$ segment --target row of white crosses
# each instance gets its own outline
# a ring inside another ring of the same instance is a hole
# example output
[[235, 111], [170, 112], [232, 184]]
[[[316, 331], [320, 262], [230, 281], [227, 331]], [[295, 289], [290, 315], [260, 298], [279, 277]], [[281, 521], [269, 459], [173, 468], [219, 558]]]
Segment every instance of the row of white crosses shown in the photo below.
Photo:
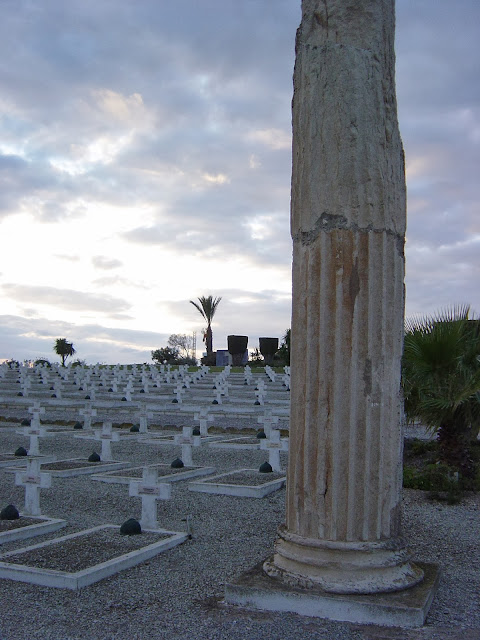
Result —
[[257, 382], [255, 389], [255, 395], [256, 399], [255, 404], [258, 404], [263, 406], [264, 404], [266, 393], [265, 383], [262, 379], [258, 379]]
[[275, 382], [276, 378], [276, 374], [272, 367], [271, 367], [268, 365], [266, 365], [265, 368], [265, 372], [266, 374], [269, 378], [271, 382]]

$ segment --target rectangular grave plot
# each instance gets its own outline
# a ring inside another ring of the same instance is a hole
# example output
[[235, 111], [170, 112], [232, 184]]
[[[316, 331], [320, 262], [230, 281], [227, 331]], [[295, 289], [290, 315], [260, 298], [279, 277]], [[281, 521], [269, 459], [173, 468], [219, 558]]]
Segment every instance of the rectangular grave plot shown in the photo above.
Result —
[[260, 449], [260, 440], [255, 437], [236, 437], [231, 439], [210, 443], [208, 446], [212, 448], [235, 449], [255, 450]]
[[54, 477], [71, 477], [79, 475], [97, 473], [103, 471], [115, 470], [125, 468], [130, 466], [129, 462], [112, 461], [106, 462], [89, 462], [85, 459], [69, 459], [48, 463], [42, 466], [42, 471], [48, 472]]
[[67, 524], [66, 520], [51, 518], [44, 516], [22, 516], [18, 519], [14, 520], [0, 520], [0, 545], [8, 542], [24, 540], [33, 537], [53, 532], [63, 527]]
[[[177, 482], [189, 479], [213, 474], [217, 470], [213, 467], [203, 467], [195, 466], [179, 468], [173, 468], [168, 464], [156, 464], [147, 466], [157, 468], [159, 481], [168, 482]], [[123, 470], [118, 470], [92, 475], [91, 479], [97, 481], [120, 484], [129, 484], [131, 480], [137, 479], [141, 479], [144, 467], [136, 467]]]
[[6, 553], [0, 555], [0, 578], [46, 586], [76, 590], [94, 583], [147, 560], [184, 542], [188, 537], [187, 533], [174, 532], [162, 529], [154, 530], [144, 530], [142, 534], [137, 536], [120, 536], [118, 525], [101, 525], [93, 528]]
[[190, 483], [189, 490], [194, 491], [215, 494], [243, 497], [263, 498], [273, 492], [280, 489], [285, 485], [286, 477], [284, 473], [261, 473], [255, 469], [242, 469], [235, 471], [226, 473], [211, 477], [205, 480], [194, 481]]

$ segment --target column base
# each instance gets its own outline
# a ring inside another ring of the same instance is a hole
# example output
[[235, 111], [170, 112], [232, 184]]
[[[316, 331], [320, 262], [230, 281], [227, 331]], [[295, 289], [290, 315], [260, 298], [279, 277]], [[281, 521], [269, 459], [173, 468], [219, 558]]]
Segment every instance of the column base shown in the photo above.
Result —
[[[420, 583], [409, 589], [391, 593], [366, 595], [338, 594], [327, 593], [317, 586], [307, 589], [289, 586], [266, 575], [263, 569], [263, 562], [259, 564], [239, 577], [236, 581], [225, 586], [225, 603], [255, 610], [292, 612], [300, 615], [359, 624], [373, 624], [394, 627], [419, 627], [423, 625], [438, 587], [440, 576], [439, 568], [434, 564], [417, 563], [425, 578]], [[270, 558], [265, 564], [271, 564], [274, 558]]]
[[265, 562], [264, 571], [271, 577], [275, 578], [289, 586], [309, 589], [315, 586], [328, 593], [361, 594], [386, 593], [410, 588], [423, 580], [423, 570], [411, 562], [411, 556], [402, 537], [375, 542], [343, 542], [303, 538], [290, 532], [284, 527], [279, 527], [273, 560]]

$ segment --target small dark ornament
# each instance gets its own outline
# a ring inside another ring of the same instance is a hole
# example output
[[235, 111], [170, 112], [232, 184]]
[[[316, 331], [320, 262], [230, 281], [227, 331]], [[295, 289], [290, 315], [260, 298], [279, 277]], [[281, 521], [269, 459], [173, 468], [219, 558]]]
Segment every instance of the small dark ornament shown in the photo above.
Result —
[[103, 386], [103, 383], [100, 382], [98, 386], [101, 387]]
[[88, 460], [88, 462], [100, 462], [101, 460], [100, 455], [94, 451], [89, 457]]
[[109, 388], [108, 391], [109, 392], [113, 392], [113, 388]]
[[141, 526], [139, 522], [135, 518], [130, 518], [121, 525], [120, 530], [120, 535], [138, 535], [142, 533]]
[[15, 395], [22, 397], [23, 397], [23, 393], [21, 392], [19, 392]]
[[244, 385], [248, 385], [248, 382], [246, 381], [244, 381]]
[[145, 393], [145, 390], [143, 389], [141, 389], [139, 393]]
[[73, 428], [76, 430], [84, 429], [83, 428], [83, 424], [81, 422], [77, 422], [75, 423]]
[[10, 504], [4, 508], [0, 513], [0, 519], [3, 520], [15, 520], [20, 518], [20, 516], [19, 512], [16, 507], [12, 504]]
[[156, 383], [155, 385], [154, 383], [153, 387], [156, 388], [158, 388]]
[[259, 468], [259, 472], [262, 473], [268, 473], [273, 472], [272, 466], [267, 462], [264, 462]]
[[192, 430], [192, 435], [195, 436], [199, 436], [201, 435], [200, 428], [198, 427], [194, 427], [193, 432]]
[[24, 447], [20, 446], [14, 453], [14, 455], [18, 457], [26, 456], [28, 455], [27, 451]]
[[171, 464], [171, 468], [182, 468], [184, 467], [184, 463], [183, 462], [180, 458], [176, 458]]
[[260, 429], [257, 433], [256, 435], [257, 439], [266, 439], [267, 437], [263, 429]]
[[130, 428], [130, 432], [139, 432], [139, 425], [134, 425]]
[[50, 390], [54, 390], [54, 386], [50, 386], [49, 389]]
[[80, 386], [79, 389], [81, 391], [85, 390], [84, 389], [83, 386]]
[[172, 403], [178, 403], [178, 398], [177, 400], [176, 398], [172, 400]]
[[55, 393], [53, 394], [51, 394], [52, 399], [53, 398], [56, 398], [57, 397]]
[[125, 401], [126, 403], [127, 399], [125, 396], [121, 398], [121, 401]]
[[218, 402], [216, 399], [212, 401], [212, 404], [216, 404], [214, 405], [218, 404]]
[[256, 401], [255, 401], [254, 405], [260, 405], [261, 404], [258, 400]]
[[31, 423], [29, 419], [27, 418], [25, 419], [23, 419], [21, 423], [21, 426], [30, 426]]
[[84, 399], [89, 400], [90, 399], [90, 395], [86, 395]]

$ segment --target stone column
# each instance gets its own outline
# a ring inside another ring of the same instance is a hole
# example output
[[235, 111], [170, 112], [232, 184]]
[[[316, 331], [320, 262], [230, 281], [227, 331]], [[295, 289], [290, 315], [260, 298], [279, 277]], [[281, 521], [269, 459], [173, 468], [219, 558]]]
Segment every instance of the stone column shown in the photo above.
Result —
[[302, 0], [302, 23], [297, 33], [293, 109], [293, 165], [291, 227], [293, 242], [293, 302], [291, 352], [291, 410], [286, 525], [279, 530], [273, 560], [264, 564], [265, 572], [291, 585], [315, 586], [332, 593], [368, 593], [396, 591], [419, 583], [423, 572], [412, 563], [401, 534], [400, 509], [402, 439], [400, 381], [404, 312], [404, 244], [406, 205], [403, 149], [397, 123], [394, 70], [394, 0]]

